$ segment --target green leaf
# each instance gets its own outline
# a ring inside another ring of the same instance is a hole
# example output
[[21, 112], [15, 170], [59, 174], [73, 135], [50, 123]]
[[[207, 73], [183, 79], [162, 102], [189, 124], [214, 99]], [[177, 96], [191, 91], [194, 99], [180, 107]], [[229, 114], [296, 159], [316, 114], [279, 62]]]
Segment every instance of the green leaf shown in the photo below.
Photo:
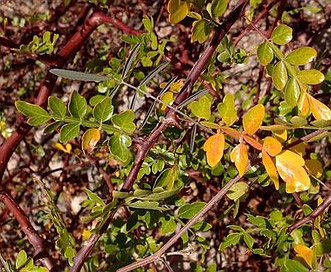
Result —
[[27, 259], [27, 255], [25, 251], [23, 250], [21, 250], [18, 254], [16, 260], [16, 269], [18, 269], [22, 267], [26, 263], [28, 258]]
[[164, 235], [170, 233], [174, 233], [176, 229], [177, 224], [176, 223], [173, 217], [170, 217], [166, 219], [164, 217], [160, 219], [161, 225], [161, 235]]
[[71, 96], [69, 104], [69, 111], [72, 116], [80, 119], [81, 120], [85, 115], [87, 111], [87, 103], [85, 98], [76, 91], [74, 91]]
[[116, 158], [123, 162], [127, 161], [129, 158], [131, 153], [128, 147], [130, 147], [132, 142], [131, 143], [131, 139], [129, 136], [122, 134], [115, 133], [112, 137], [109, 143], [109, 147], [112, 154], [114, 154]]
[[60, 142], [66, 142], [71, 140], [79, 136], [80, 128], [80, 124], [75, 122], [74, 123], [70, 123], [63, 126], [62, 127], [60, 131]]
[[237, 119], [237, 112], [235, 106], [234, 98], [233, 94], [228, 93], [225, 97], [224, 96], [223, 103], [218, 104], [218, 109], [219, 113], [222, 118], [223, 122], [228, 126], [231, 126]]
[[245, 232], [243, 233], [243, 237], [245, 244], [249, 247], [247, 248], [251, 249], [253, 248], [254, 240], [254, 239], [249, 233]]
[[298, 72], [296, 76], [297, 80], [298, 80], [303, 83], [313, 85], [319, 84], [323, 82], [325, 78], [323, 73], [315, 69], [311, 69], [309, 70], [303, 70]]
[[288, 105], [292, 107], [295, 107], [297, 104], [300, 94], [301, 90], [299, 85], [295, 78], [290, 78], [285, 87], [285, 100]]
[[288, 79], [288, 75], [287, 70], [285, 64], [281, 61], [280, 61], [276, 63], [272, 71], [272, 79], [276, 89], [279, 90], [283, 90], [286, 84]]
[[207, 203], [201, 202], [197, 202], [190, 204], [186, 204], [181, 207], [180, 208], [178, 211], [178, 217], [184, 219], [190, 219], [198, 213], [206, 204]]
[[197, 42], [202, 43], [204, 42], [208, 39], [209, 35], [211, 32], [212, 28], [208, 20], [204, 19], [200, 19], [202, 20], [196, 21], [193, 24], [191, 43], [192, 42], [199, 41]]
[[50, 70], [50, 73], [54, 74], [54, 75], [68, 79], [74, 80], [85, 81], [92, 81], [96, 82], [105, 81], [111, 79], [109, 78], [111, 77], [92, 74], [85, 73], [72, 70], [60, 69], [55, 68]]
[[283, 24], [281, 24], [274, 29], [271, 36], [271, 39], [275, 44], [282, 45], [286, 44], [292, 40], [292, 28], [289, 27]]
[[236, 201], [242, 196], [248, 192], [249, 188], [248, 184], [245, 182], [237, 182], [230, 188], [227, 194], [228, 197], [233, 200]]
[[63, 101], [60, 99], [56, 97], [52, 96], [50, 96], [48, 100], [48, 104], [49, 108], [53, 111], [54, 114], [58, 116], [62, 119], [65, 117], [66, 113], [66, 107]]
[[131, 208], [147, 210], [152, 210], [163, 211], [168, 210], [167, 208], [159, 206], [159, 202], [153, 201], [137, 201], [127, 205]]
[[291, 52], [286, 56], [285, 61], [292, 65], [304, 65], [312, 61], [317, 55], [317, 53], [315, 49], [311, 47], [301, 47], [296, 49]]
[[209, 98], [205, 95], [206, 96], [202, 96], [198, 101], [195, 101], [188, 105], [188, 107], [191, 111], [193, 115], [197, 116], [199, 118], [208, 120], [210, 118], [211, 114], [211, 102]]
[[148, 32], [152, 32], [154, 27], [154, 22], [153, 17], [144, 17], [142, 20], [143, 24], [145, 28]]
[[199, 222], [194, 223], [191, 228], [196, 231], [205, 231], [203, 232], [210, 230], [212, 227], [213, 226], [205, 221], [197, 221]]
[[93, 111], [93, 115], [98, 122], [102, 123], [110, 119], [112, 116], [114, 108], [112, 104], [112, 101], [110, 97], [106, 97], [94, 107]]
[[228, 247], [232, 245], [234, 245], [238, 244], [242, 236], [242, 233], [231, 233], [226, 237], [222, 243], [219, 248], [219, 251], [223, 251]]
[[106, 206], [105, 202], [95, 193], [91, 191], [88, 189], [84, 189], [84, 192], [87, 194], [88, 198], [94, 202], [95, 202], [95, 206], [97, 204], [101, 206], [102, 207]]
[[307, 272], [310, 270], [307, 268], [302, 264], [299, 261], [295, 260], [287, 259], [287, 260], [284, 264], [281, 271], [284, 272], [294, 272], [292, 271], [299, 272]]
[[213, 17], [217, 17], [222, 16], [225, 12], [227, 8], [229, 1], [230, 0], [214, 0], [211, 5], [211, 12]]
[[274, 54], [272, 49], [268, 43], [266, 41], [258, 46], [257, 53], [258, 58], [261, 64], [261, 65], [265, 66], [269, 64], [273, 60]]
[[176, 0], [170, 0], [168, 3], [169, 19], [170, 23], [175, 24], [181, 21], [188, 15], [189, 11], [189, 6], [188, 2], [184, 1]]
[[157, 178], [155, 182], [155, 184], [154, 188], [161, 187], [166, 189], [167, 190], [172, 190], [174, 186], [175, 179], [177, 176], [177, 172], [174, 166], [173, 168], [168, 168], [163, 170]]
[[116, 115], [113, 116], [112, 119], [113, 124], [117, 126], [122, 130], [125, 132], [130, 134], [133, 133], [136, 127], [134, 123], [133, 124], [134, 118], [134, 114], [132, 110], [128, 110], [120, 114]]
[[24, 116], [30, 117], [28, 121], [28, 124], [34, 126], [38, 126], [44, 124], [49, 121], [51, 117], [48, 112], [41, 107], [37, 105], [22, 101], [19, 101], [15, 102], [16, 107], [20, 113], [21, 112]]

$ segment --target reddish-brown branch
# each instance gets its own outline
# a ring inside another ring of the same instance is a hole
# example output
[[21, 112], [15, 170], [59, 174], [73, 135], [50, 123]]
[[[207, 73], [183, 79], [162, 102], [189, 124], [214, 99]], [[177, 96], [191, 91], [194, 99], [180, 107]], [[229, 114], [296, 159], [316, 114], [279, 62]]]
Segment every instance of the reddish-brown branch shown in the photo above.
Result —
[[14, 216], [20, 225], [21, 228], [34, 248], [35, 250], [35, 258], [42, 258], [41, 261], [47, 269], [51, 271], [55, 271], [55, 266], [54, 268], [53, 262], [47, 251], [47, 247], [46, 243], [38, 234], [31, 224], [28, 218], [24, 212], [15, 202], [10, 195], [8, 195], [5, 191], [1, 190], [0, 193], [0, 201], [4, 203], [7, 208]]
[[311, 214], [303, 218], [292, 225], [286, 230], [289, 232], [291, 232], [305, 224], [309, 222], [310, 220], [313, 224], [313, 221], [327, 209], [331, 204], [331, 194], [329, 194], [326, 198], [322, 203], [322, 204], [315, 209]]

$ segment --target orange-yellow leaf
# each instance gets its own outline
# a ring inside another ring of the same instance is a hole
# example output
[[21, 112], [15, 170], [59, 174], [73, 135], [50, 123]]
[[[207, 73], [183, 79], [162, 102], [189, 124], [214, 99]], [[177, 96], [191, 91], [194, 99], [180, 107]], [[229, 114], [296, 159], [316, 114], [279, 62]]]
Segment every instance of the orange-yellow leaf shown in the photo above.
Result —
[[287, 139], [287, 131], [286, 129], [283, 129], [279, 130], [273, 131], [273, 135], [278, 141], [282, 143], [286, 141]]
[[[299, 143], [288, 149], [292, 151], [293, 151], [298, 154], [302, 157], [306, 155], [306, 148], [307, 144], [306, 142], [303, 142]], [[290, 139], [288, 143], [292, 143], [298, 140], [298, 138], [294, 137]]]
[[265, 112], [265, 109], [263, 105], [262, 104], [258, 104], [249, 110], [243, 117], [243, 124], [244, 130], [247, 134], [252, 135], [258, 130], [261, 125], [262, 124]]
[[260, 143], [256, 140], [250, 136], [246, 134], [243, 134], [242, 136], [245, 141], [246, 142], [253, 147], [258, 150], [262, 150], [262, 144]]
[[310, 95], [308, 93], [307, 95], [311, 111], [316, 120], [331, 120], [331, 110], [324, 104]]
[[223, 130], [221, 131], [233, 138], [238, 139], [241, 137], [241, 133], [238, 131], [232, 128], [228, 127], [222, 127], [219, 129]]
[[64, 152], [69, 154], [71, 153], [72, 147], [70, 143], [67, 143], [65, 146], [65, 148], [62, 144], [58, 143], [56, 143], [55, 142], [54, 147]]
[[212, 167], [214, 167], [221, 159], [223, 155], [225, 142], [225, 138], [223, 134], [215, 134], [207, 139], [204, 145], [204, 151], [206, 151], [206, 155], [208, 164]]
[[307, 246], [300, 244], [299, 244], [295, 246], [294, 249], [297, 253], [296, 257], [300, 257], [308, 264], [311, 269], [312, 267], [312, 266], [314, 254], [312, 249], [307, 247]]
[[276, 189], [278, 190], [279, 188], [279, 182], [277, 170], [273, 161], [266, 151], [262, 150], [262, 162], [270, 178], [273, 182]]
[[303, 167], [305, 163], [304, 159], [299, 155], [289, 150], [285, 150], [276, 156], [276, 167], [278, 172], [280, 176], [286, 183], [286, 192], [288, 193], [299, 192], [304, 191], [309, 189], [310, 185], [310, 179], [307, 173]]
[[282, 150], [282, 144], [276, 139], [272, 137], [268, 136], [263, 141], [263, 150], [265, 150], [269, 155], [273, 157], [279, 154]]
[[94, 148], [100, 139], [101, 136], [100, 131], [101, 130], [94, 128], [90, 128], [92, 129], [89, 129], [83, 134], [82, 139], [82, 147], [83, 151], [91, 152]]
[[307, 96], [308, 95], [304, 92], [303, 91], [299, 99], [298, 103], [298, 107], [300, 111], [302, 116], [304, 116], [308, 115], [310, 109], [309, 102]]
[[246, 145], [242, 143], [241, 143], [235, 147], [232, 151], [230, 155], [230, 158], [232, 162], [234, 162], [237, 169], [239, 173], [239, 176], [243, 176], [248, 163], [248, 150]]
[[324, 171], [323, 172], [323, 167], [321, 162], [319, 160], [315, 159], [310, 159], [305, 161], [306, 168], [307, 168], [309, 173], [317, 178], [320, 178], [322, 175]]

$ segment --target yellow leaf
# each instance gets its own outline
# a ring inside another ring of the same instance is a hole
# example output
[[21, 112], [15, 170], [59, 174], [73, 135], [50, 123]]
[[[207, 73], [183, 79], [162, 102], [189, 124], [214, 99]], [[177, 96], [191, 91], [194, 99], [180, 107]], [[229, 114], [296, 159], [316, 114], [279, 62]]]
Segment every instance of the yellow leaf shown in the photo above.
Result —
[[235, 147], [232, 151], [230, 155], [230, 158], [232, 162], [234, 162], [237, 169], [239, 173], [239, 176], [243, 176], [248, 163], [248, 150], [246, 145], [242, 143], [241, 143]]
[[324, 104], [318, 100], [307, 94], [308, 102], [309, 100], [310, 109], [312, 113], [316, 120], [331, 120], [331, 110]]
[[[306, 148], [307, 144], [306, 142], [302, 142], [298, 144], [297, 144], [290, 148], [288, 149], [298, 154], [302, 157], [306, 155]], [[288, 143], [290, 143], [294, 142], [298, 140], [298, 138], [294, 137], [290, 139]]]
[[223, 134], [215, 134], [207, 139], [204, 145], [204, 151], [206, 151], [206, 155], [208, 164], [212, 167], [214, 167], [221, 159], [223, 155], [225, 142], [225, 138]]
[[268, 136], [263, 141], [263, 150], [265, 150], [269, 155], [273, 157], [279, 154], [282, 150], [282, 144], [276, 139], [272, 137]]
[[83, 134], [82, 139], [82, 147], [83, 151], [91, 152], [94, 148], [100, 139], [101, 136], [100, 131], [101, 130], [94, 128], [90, 128], [92, 129], [89, 129]]
[[55, 142], [54, 147], [64, 152], [69, 154], [71, 153], [72, 147], [70, 143], [67, 143], [65, 146], [65, 148], [62, 144], [58, 143], [56, 143]]
[[244, 130], [247, 134], [252, 135], [258, 130], [261, 125], [262, 124], [265, 112], [265, 109], [263, 105], [262, 104], [258, 104], [249, 110], [243, 117], [243, 124]]
[[[173, 100], [173, 96], [174, 96], [172, 92], [170, 91], [168, 91], [161, 95], [160, 100], [167, 104], [170, 104]], [[164, 111], [167, 107], [167, 105], [163, 104], [162, 103], [161, 110]]]
[[276, 156], [276, 166], [278, 173], [282, 179], [286, 182], [286, 192], [288, 193], [299, 192], [304, 191], [309, 189], [310, 185], [310, 179], [307, 173], [303, 167], [305, 163], [304, 159], [299, 155], [289, 150], [285, 150]]
[[225, 133], [231, 137], [236, 138], [234, 139], [239, 139], [241, 137], [241, 133], [238, 131], [232, 128], [226, 127], [221, 127], [221, 129], [220, 127], [221, 131]]
[[296, 257], [300, 257], [308, 264], [311, 269], [312, 267], [312, 266], [314, 254], [312, 249], [307, 247], [307, 246], [300, 244], [299, 244], [295, 246], [294, 249], [297, 253]]
[[286, 129], [283, 129], [279, 130], [273, 131], [273, 135], [278, 141], [282, 143], [286, 141], [287, 139], [287, 131]]
[[305, 161], [306, 168], [307, 168], [309, 173], [317, 178], [320, 178], [322, 176], [323, 172], [323, 168], [322, 164], [319, 160], [315, 159], [310, 159]]
[[84, 229], [82, 233], [82, 239], [83, 241], [87, 241], [90, 237], [92, 234], [92, 232], [90, 230], [86, 229]]
[[308, 95], [304, 92], [303, 91], [299, 99], [298, 103], [298, 107], [300, 111], [302, 116], [307, 116], [309, 113], [310, 105], [309, 107], [309, 102], [307, 96]]
[[277, 191], [279, 188], [279, 182], [277, 170], [273, 161], [266, 151], [262, 150], [262, 162], [270, 178], [273, 182], [276, 189]]

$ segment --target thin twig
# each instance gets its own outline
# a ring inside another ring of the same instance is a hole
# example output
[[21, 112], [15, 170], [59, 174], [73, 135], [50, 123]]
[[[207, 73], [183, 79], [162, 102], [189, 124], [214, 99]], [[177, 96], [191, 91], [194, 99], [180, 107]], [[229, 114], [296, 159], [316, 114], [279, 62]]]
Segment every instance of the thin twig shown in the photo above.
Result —
[[300, 227], [306, 223], [310, 222], [308, 221], [312, 221], [312, 222], [328, 208], [331, 204], [331, 194], [329, 194], [324, 200], [321, 204], [321, 205], [316, 208], [312, 213], [296, 222], [297, 223], [292, 224], [287, 230], [289, 233]]

